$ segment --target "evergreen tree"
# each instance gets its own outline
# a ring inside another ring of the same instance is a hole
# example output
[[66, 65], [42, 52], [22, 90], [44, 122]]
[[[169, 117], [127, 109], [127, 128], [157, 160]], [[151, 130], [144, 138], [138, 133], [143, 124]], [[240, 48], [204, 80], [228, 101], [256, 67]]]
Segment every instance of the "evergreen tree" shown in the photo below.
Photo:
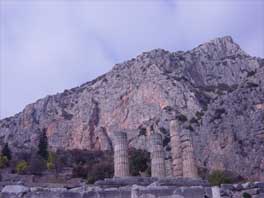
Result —
[[40, 155], [43, 159], [47, 160], [48, 158], [48, 139], [46, 133], [46, 129], [45, 130], [44, 128], [40, 134], [39, 138], [38, 151], [38, 155]]
[[2, 155], [7, 157], [8, 160], [11, 160], [12, 159], [12, 155], [8, 145], [8, 144], [7, 142], [2, 150]]

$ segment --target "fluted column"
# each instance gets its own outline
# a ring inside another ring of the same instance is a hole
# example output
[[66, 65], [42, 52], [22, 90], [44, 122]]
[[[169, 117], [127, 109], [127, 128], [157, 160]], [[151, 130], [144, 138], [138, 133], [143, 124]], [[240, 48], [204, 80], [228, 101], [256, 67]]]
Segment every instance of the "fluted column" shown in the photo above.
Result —
[[158, 133], [152, 133], [149, 138], [150, 143], [151, 159], [151, 176], [154, 177], [164, 177], [166, 176], [165, 169], [164, 150], [163, 151], [162, 136]]
[[171, 145], [172, 163], [172, 173], [174, 177], [182, 177], [183, 175], [183, 166], [182, 151], [180, 137], [180, 129], [179, 124], [177, 120], [172, 120], [170, 123], [170, 131]]
[[127, 134], [124, 132], [117, 132], [115, 133], [114, 142], [114, 176], [118, 177], [122, 177], [129, 176], [129, 166], [128, 153], [128, 149]]
[[198, 171], [195, 160], [193, 147], [192, 142], [192, 140], [188, 130], [184, 130], [184, 131], [181, 137], [182, 152], [182, 156], [183, 162], [182, 160], [183, 166], [183, 177], [192, 178], [198, 178]]

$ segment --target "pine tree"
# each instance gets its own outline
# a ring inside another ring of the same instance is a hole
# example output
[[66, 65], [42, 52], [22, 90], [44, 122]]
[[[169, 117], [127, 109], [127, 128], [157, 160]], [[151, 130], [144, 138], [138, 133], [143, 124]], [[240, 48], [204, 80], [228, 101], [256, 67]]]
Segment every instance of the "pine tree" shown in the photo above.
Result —
[[43, 159], [47, 160], [48, 158], [48, 139], [46, 133], [46, 129], [45, 130], [44, 128], [40, 134], [39, 138], [38, 151], [38, 155], [40, 155]]
[[8, 160], [11, 160], [12, 159], [12, 155], [8, 145], [8, 144], [7, 142], [2, 150], [2, 155], [7, 157]]

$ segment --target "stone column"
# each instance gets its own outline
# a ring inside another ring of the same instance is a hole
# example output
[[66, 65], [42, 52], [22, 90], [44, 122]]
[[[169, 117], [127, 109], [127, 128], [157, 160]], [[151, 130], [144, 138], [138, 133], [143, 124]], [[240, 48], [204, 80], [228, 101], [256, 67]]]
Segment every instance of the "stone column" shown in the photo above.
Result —
[[129, 176], [129, 166], [128, 153], [128, 149], [127, 134], [124, 132], [117, 132], [115, 133], [114, 142], [114, 176], [118, 177], [122, 177]]
[[170, 159], [165, 159], [165, 169], [166, 177], [170, 177], [173, 176], [172, 171], [172, 160]]
[[180, 136], [180, 129], [179, 124], [177, 120], [172, 120], [170, 123], [170, 131], [171, 145], [172, 163], [172, 175], [175, 177], [182, 177], [183, 175], [183, 171], [182, 152]]
[[154, 177], [166, 177], [165, 168], [164, 152], [163, 147], [162, 138], [161, 134], [157, 133], [152, 133], [149, 138], [150, 138], [150, 143], [151, 161], [151, 176]]
[[183, 167], [183, 177], [190, 178], [198, 178], [198, 169], [197, 169], [195, 160], [194, 153], [191, 136], [190, 135], [188, 130], [184, 130], [182, 135], [181, 138], [182, 151]]

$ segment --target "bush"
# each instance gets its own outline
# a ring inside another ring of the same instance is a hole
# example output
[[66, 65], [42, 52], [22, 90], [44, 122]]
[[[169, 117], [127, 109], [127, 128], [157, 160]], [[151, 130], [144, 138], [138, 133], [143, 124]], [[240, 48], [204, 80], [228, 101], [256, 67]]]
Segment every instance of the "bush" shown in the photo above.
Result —
[[25, 174], [28, 168], [28, 163], [24, 160], [20, 161], [19, 161], [16, 166], [16, 172], [19, 174]]
[[7, 142], [2, 150], [2, 155], [6, 156], [8, 160], [11, 160], [12, 158], [11, 152], [9, 148], [8, 144]]
[[88, 171], [90, 171], [92, 167], [91, 165], [83, 164], [77, 164], [79, 165], [75, 165], [72, 171], [72, 176], [75, 178], [76, 177], [85, 179], [86, 177], [87, 179]]
[[184, 123], [185, 122], [188, 120], [186, 116], [182, 114], [181, 114], [177, 116], [176, 115], [176, 119]]
[[130, 174], [133, 176], [139, 176], [141, 172], [146, 172], [148, 176], [149, 175], [150, 175], [148, 170], [150, 170], [150, 154], [146, 151], [138, 149], [132, 148], [129, 151], [129, 162]]
[[222, 184], [226, 184], [235, 183], [243, 181], [243, 178], [240, 176], [234, 173], [227, 171], [216, 170], [209, 174], [208, 179], [209, 183], [214, 186], [218, 186]]
[[252, 197], [249, 193], [245, 192], [243, 194], [243, 198], [251, 198]]
[[8, 158], [6, 156], [2, 155], [0, 155], [0, 169], [5, 168], [8, 164]]
[[57, 157], [54, 153], [50, 152], [48, 154], [47, 166], [48, 170], [52, 170], [55, 169], [55, 164]]
[[43, 158], [38, 155], [33, 155], [31, 158], [30, 162], [29, 171], [31, 174], [36, 175], [42, 175], [42, 172], [46, 170], [47, 169], [46, 162]]
[[103, 161], [98, 163], [97, 163], [92, 166], [92, 167], [88, 172], [87, 179], [87, 183], [92, 184], [96, 181], [99, 180], [101, 180], [105, 178], [112, 178], [114, 174], [114, 166], [112, 162], [107, 161]]

